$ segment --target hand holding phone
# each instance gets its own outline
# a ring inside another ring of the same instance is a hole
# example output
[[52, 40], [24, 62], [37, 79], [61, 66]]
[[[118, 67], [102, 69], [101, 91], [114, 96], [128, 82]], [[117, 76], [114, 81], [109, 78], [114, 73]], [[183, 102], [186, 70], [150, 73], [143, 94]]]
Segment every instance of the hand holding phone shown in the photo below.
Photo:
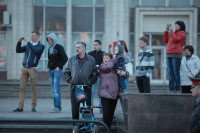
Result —
[[21, 42], [24, 38], [25, 37], [20, 37], [18, 41]]

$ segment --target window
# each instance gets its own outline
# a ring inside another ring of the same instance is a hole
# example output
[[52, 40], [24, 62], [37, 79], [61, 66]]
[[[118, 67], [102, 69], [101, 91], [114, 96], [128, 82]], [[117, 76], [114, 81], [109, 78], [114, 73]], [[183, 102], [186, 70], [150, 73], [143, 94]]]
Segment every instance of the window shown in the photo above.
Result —
[[139, 6], [139, 0], [130, 0], [129, 2], [131, 7]]
[[91, 14], [93, 14], [92, 9], [91, 7], [73, 7], [72, 14], [72, 28], [73, 32], [92, 32], [92, 31], [93, 15]]
[[190, 0], [169, 0], [169, 6], [174, 7], [179, 7], [190, 6]]
[[198, 0], [192, 0], [194, 1], [193, 4], [195, 6], [200, 7], [200, 1]]
[[164, 6], [165, 6], [165, 0], [142, 0], [142, 6], [148, 6], [155, 7], [160, 6], [158, 7], [162, 6], [161, 7]]
[[72, 33], [73, 31], [72, 38], [72, 55], [76, 55], [76, 51], [75, 47], [77, 42], [82, 41], [86, 43], [86, 52], [88, 52], [92, 50], [92, 42], [97, 39], [101, 41], [103, 46], [103, 42], [104, 38], [103, 39], [104, 33], [104, 0], [76, 0], [72, 1]]
[[7, 10], [7, 1], [5, 0], [0, 0], [0, 70], [6, 70], [6, 64], [7, 58], [6, 60], [7, 51], [6, 49], [7, 45], [6, 40], [7, 38], [6, 33], [6, 29], [7, 28], [3, 27], [3, 12]]
[[51, 33], [55, 33], [57, 36], [57, 43], [61, 45], [65, 48], [66, 48], [66, 11], [67, 13], [66, 6], [66, 0], [61, 0], [57, 1], [53, 0], [34, 0], [34, 28], [35, 30], [39, 30], [41, 34], [40, 41], [45, 45], [45, 49], [42, 56], [38, 66], [39, 70], [45, 70], [47, 69], [48, 55], [48, 51], [49, 45], [47, 41], [46, 42], [46, 37]]
[[135, 19], [135, 9], [134, 8], [130, 8], [130, 32], [134, 32], [134, 27], [135, 21], [134, 17]]
[[163, 34], [159, 35], [152, 35], [152, 46], [166, 46], [165, 42], [164, 44], [163, 41]]

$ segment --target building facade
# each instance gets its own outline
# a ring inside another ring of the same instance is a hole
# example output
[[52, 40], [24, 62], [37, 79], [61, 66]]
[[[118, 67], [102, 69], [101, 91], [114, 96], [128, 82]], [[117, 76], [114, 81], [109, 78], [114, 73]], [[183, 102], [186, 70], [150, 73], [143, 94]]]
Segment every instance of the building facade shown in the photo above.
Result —
[[[47, 62], [48, 44], [45, 39], [48, 34], [54, 32], [58, 37], [58, 43], [64, 46], [66, 52], [69, 58], [70, 57], [76, 54], [75, 47], [77, 41], [84, 41], [87, 45], [87, 52], [92, 50], [92, 41], [98, 39], [102, 41], [102, 50], [107, 51], [108, 44], [112, 44], [114, 41], [121, 40], [125, 40], [133, 56], [133, 63], [137, 59], [137, 55], [140, 50], [138, 44], [138, 39], [144, 35], [149, 37], [149, 43], [155, 55], [156, 59], [155, 69], [152, 76], [152, 82], [159, 84], [166, 84], [168, 77], [166, 65], [166, 57], [165, 50], [167, 45], [162, 42], [163, 33], [167, 24], [171, 24], [174, 26], [175, 21], [179, 20], [183, 20], [186, 24], [187, 39], [185, 44], [190, 44], [194, 46], [196, 55], [200, 56], [200, 51], [196, 50], [200, 48], [200, 0], [55, 0], [0, 0], [0, 80], [19, 80], [20, 76], [20, 71], [22, 64], [23, 54], [16, 54], [15, 48], [19, 37], [24, 35], [30, 37], [31, 31], [35, 29], [40, 31], [41, 35], [40, 41], [45, 45], [45, 49], [38, 67], [39, 68], [39, 72], [45, 74], [47, 69]], [[9, 14], [7, 18], [5, 12]]]

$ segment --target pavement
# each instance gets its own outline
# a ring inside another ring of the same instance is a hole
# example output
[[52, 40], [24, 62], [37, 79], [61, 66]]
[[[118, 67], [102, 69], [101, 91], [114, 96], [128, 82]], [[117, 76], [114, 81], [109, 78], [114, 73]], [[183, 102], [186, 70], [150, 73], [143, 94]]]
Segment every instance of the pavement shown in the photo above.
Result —
[[[31, 112], [31, 99], [25, 99], [24, 107], [24, 111], [22, 112], [14, 112], [12, 111], [18, 107], [19, 98], [0, 98], [0, 119], [51, 119], [68, 118], [72, 118], [71, 115], [71, 102], [69, 98], [62, 99], [62, 111], [59, 113], [50, 113], [50, 111], [54, 108], [53, 103], [53, 99], [38, 99], [37, 102], [36, 112]], [[100, 114], [99, 109], [94, 109], [94, 113], [96, 118], [102, 118], [102, 114]], [[94, 104], [97, 105], [98, 105], [98, 98], [95, 98], [94, 100]]]

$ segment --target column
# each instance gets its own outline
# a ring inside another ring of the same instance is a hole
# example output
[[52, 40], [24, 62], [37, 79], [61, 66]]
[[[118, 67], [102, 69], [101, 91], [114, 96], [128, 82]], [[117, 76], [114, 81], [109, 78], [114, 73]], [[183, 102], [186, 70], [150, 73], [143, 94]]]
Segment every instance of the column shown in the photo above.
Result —
[[124, 40], [127, 44], [129, 48], [129, 0], [106, 0], [105, 7], [105, 44], [107, 45], [113, 42], [114, 41], [120, 40]]
[[[23, 53], [19, 54], [16, 53], [16, 45], [19, 38], [20, 37], [25, 35], [26, 36], [30, 39], [31, 32], [33, 28], [33, 9], [32, 0], [11, 0], [13, 1], [8, 1], [8, 11], [11, 17], [11, 23], [12, 27], [8, 28], [7, 29], [8, 38], [7, 55], [7, 79], [10, 80], [16, 80], [20, 79], [21, 70], [22, 64], [22, 62], [24, 55]], [[27, 44], [24, 41], [23, 45]]]

